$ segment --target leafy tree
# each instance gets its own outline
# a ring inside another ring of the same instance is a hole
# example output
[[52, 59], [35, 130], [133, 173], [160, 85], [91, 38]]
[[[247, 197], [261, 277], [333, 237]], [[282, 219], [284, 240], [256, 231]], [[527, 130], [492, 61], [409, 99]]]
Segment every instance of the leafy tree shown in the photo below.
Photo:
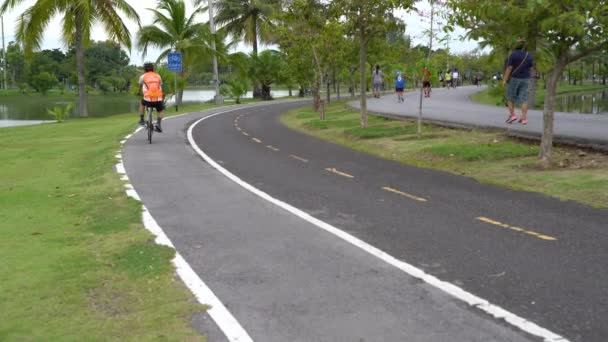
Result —
[[[112, 73], [116, 72], [129, 65], [129, 57], [119, 45], [111, 41], [107, 41], [103, 42], [92, 42], [89, 47], [85, 50], [86, 68], [87, 79], [91, 85], [99, 82], [102, 77], [110, 77]], [[111, 80], [105, 80], [111, 84]]]
[[[31, 54], [32, 51], [40, 48], [44, 32], [51, 18], [57, 14], [63, 15], [62, 25], [63, 39], [66, 44], [73, 46], [76, 52], [76, 66], [78, 79], [79, 99], [79, 111], [81, 116], [87, 116], [85, 61], [84, 50], [90, 40], [91, 29], [94, 23], [100, 23], [109, 36], [130, 48], [131, 44], [130, 34], [120, 15], [121, 13], [129, 19], [134, 20], [139, 24], [139, 17], [134, 9], [124, 0], [101, 1], [91, 0], [64, 0], [46, 1], [38, 0], [21, 15], [18, 22], [16, 37], [23, 45], [25, 52]], [[12, 9], [22, 4], [26, 0], [5, 0], [0, 7], [0, 14], [4, 14], [7, 10]]]
[[[196, 7], [194, 11], [188, 17], [186, 11], [186, 3], [182, 0], [159, 0], [156, 9], [148, 9], [152, 12], [154, 19], [153, 24], [141, 28], [137, 35], [138, 46], [142, 51], [143, 56], [146, 56], [149, 47], [155, 47], [165, 49], [158, 58], [157, 63], [166, 57], [169, 52], [176, 51], [182, 53], [184, 68], [186, 68], [202, 55], [211, 51], [210, 45], [211, 35], [208, 25], [196, 22], [196, 16], [205, 11], [203, 7]], [[176, 103], [180, 104], [183, 97], [183, 90], [179, 90]], [[184, 74], [182, 71], [181, 75], [183, 79]]]
[[367, 82], [366, 79], [366, 69], [368, 49], [368, 44], [373, 37], [380, 35], [385, 35], [389, 26], [388, 18], [392, 17], [392, 12], [396, 9], [409, 9], [413, 4], [414, 0], [334, 0], [332, 3], [333, 11], [337, 17], [345, 19], [347, 26], [347, 32], [357, 36], [360, 44], [359, 55], [360, 86], [361, 92], [361, 127], [367, 127], [368, 123], [366, 91]]
[[[321, 102], [320, 90], [323, 80], [327, 79], [333, 68], [337, 69], [344, 64], [343, 58], [346, 47], [346, 43], [343, 26], [337, 19], [329, 15], [328, 6], [321, 1], [315, 0], [294, 0], [281, 17], [282, 24], [277, 30], [280, 45], [292, 72], [296, 73], [300, 83], [311, 83], [315, 109], [319, 111]], [[313, 75], [312, 82], [305, 80]], [[321, 117], [323, 120], [323, 114], [321, 110]], [[309, 65], [313, 66], [312, 71]]]
[[45, 71], [44, 71], [36, 75], [32, 78], [31, 85], [35, 90], [45, 95], [46, 95], [49, 90], [56, 86], [59, 82], [55, 76]]
[[[495, 43], [500, 31], [506, 37], [523, 36], [520, 30], [531, 26], [534, 38], [531, 42], [539, 44], [546, 55], [549, 76], [546, 83], [547, 89], [544, 100], [543, 129], [539, 159], [541, 167], [549, 167], [552, 159], [554, 110], [556, 88], [566, 66], [582, 58], [605, 48], [608, 43], [608, 2], [593, 0], [565, 0], [561, 1], [541, 0], [524, 2], [520, 1], [480, 0], [450, 0], [449, 4], [453, 8], [455, 22], [481, 37], [486, 37]], [[484, 24], [485, 30], [478, 30], [473, 26], [477, 23]]]
[[25, 56], [20, 44], [14, 42], [10, 42], [7, 48], [7, 70], [11, 80], [13, 87], [17, 86], [23, 91], [27, 86], [31, 73], [30, 68], [30, 63], [25, 58]]

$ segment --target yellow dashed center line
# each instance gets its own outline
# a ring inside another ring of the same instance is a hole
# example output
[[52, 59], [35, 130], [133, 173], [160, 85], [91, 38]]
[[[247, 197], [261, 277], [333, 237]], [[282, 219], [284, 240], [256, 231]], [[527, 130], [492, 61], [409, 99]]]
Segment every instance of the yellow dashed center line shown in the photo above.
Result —
[[477, 219], [483, 222], [487, 223], [504, 228], [530, 235], [543, 240], [552, 241], [556, 241], [557, 238], [532, 231], [519, 227], [513, 226], [497, 221], [484, 217], [477, 217]]
[[416, 201], [423, 202], [427, 202], [427, 200], [423, 198], [412, 195], [405, 192], [399, 191], [399, 190], [388, 187], [383, 187], [383, 191], [384, 190], [403, 196], [411, 199]]
[[256, 138], [252, 138], [253, 141], [257, 143], [262, 143], [262, 141], [261, 140]]
[[309, 160], [300, 157], [292, 154], [293, 155], [289, 155], [289, 157], [300, 161], [306, 163], [310, 162], [309, 161]]
[[351, 178], [351, 179], [355, 177], [354, 176], [344, 172], [338, 170], [334, 168], [326, 168], [326, 171], [339, 175], [344, 177]]
[[266, 147], [276, 152], [280, 151], [279, 150], [279, 149], [270, 145], [267, 145]]

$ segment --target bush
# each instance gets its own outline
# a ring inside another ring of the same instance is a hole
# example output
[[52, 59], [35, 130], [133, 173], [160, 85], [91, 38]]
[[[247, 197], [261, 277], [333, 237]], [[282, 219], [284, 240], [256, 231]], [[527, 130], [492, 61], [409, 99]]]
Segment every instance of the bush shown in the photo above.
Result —
[[74, 106], [72, 102], [66, 106], [66, 107], [62, 108], [58, 106], [54, 107], [51, 111], [51, 109], [47, 109], [48, 114], [50, 114], [57, 122], [61, 122], [67, 119], [70, 115]]
[[46, 95], [48, 91], [58, 84], [59, 82], [55, 76], [47, 72], [42, 72], [32, 78], [31, 84], [34, 89], [38, 92], [40, 92], [44, 95]]
[[221, 88], [221, 92], [223, 96], [227, 96], [235, 99], [237, 104], [241, 103], [240, 101], [242, 97], [246, 95], [249, 86], [247, 82], [243, 80], [239, 79], [229, 79]]

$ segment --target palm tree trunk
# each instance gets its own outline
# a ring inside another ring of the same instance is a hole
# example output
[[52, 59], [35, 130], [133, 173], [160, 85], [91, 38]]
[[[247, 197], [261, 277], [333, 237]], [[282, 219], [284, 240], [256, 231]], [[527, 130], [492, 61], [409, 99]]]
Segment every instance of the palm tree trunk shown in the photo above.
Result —
[[554, 132], [554, 109], [556, 89], [559, 80], [566, 64], [565, 56], [557, 60], [555, 68], [551, 73], [547, 83], [547, 89], [544, 101], [543, 122], [543, 132], [541, 142], [539, 157], [539, 163], [541, 167], [546, 168], [550, 167], [552, 160], [553, 134]]
[[368, 120], [366, 90], [367, 81], [366, 80], [366, 64], [367, 44], [365, 32], [362, 28], [360, 34], [361, 38], [360, 43], [360, 73], [360, 105], [361, 115], [360, 119], [361, 127], [368, 127]]
[[[256, 58], [258, 54], [258, 50], [257, 29], [257, 17], [252, 18], [253, 41], [253, 53]], [[253, 95], [254, 98], [258, 98], [262, 97], [262, 93], [259, 82], [256, 80], [254, 80], [254, 84]]]
[[76, 65], [78, 82], [79, 104], [79, 115], [83, 117], [88, 116], [87, 106], [86, 83], [84, 63], [84, 51], [82, 31], [83, 31], [83, 26], [82, 17], [76, 14], [75, 23], [75, 29], [74, 42], [76, 53]]

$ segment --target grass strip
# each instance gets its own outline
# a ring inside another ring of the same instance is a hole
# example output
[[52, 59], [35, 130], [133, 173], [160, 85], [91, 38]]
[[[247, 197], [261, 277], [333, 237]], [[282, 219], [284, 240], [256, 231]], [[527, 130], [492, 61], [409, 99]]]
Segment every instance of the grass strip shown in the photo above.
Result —
[[[161, 340], [200, 341], [206, 340], [190, 326], [192, 315], [205, 310], [176, 277], [170, 261], [174, 255], [174, 250], [154, 244], [152, 235], [141, 224], [141, 203], [127, 197], [118, 175], [113, 169], [116, 162], [115, 155], [120, 148], [119, 141], [136, 127], [137, 115], [133, 113], [104, 118], [74, 119], [59, 123], [0, 129], [0, 177], [4, 180], [0, 186], [0, 280], [0, 341], [57, 340], [110, 340], [133, 341]], [[200, 110], [202, 106], [182, 107], [181, 112]]]
[[359, 112], [346, 107], [345, 102], [335, 102], [326, 108], [326, 122], [322, 124], [318, 117], [307, 107], [294, 110], [282, 116], [281, 120], [288, 127], [353, 149], [414, 166], [437, 169], [474, 178], [482, 182], [495, 184], [520, 190], [539, 192], [566, 200], [573, 200], [597, 207], [608, 208], [608, 155], [597, 152], [557, 146], [554, 150], [555, 166], [547, 170], [537, 168], [538, 143], [507, 137], [502, 131], [479, 129], [468, 130], [447, 128], [427, 124], [423, 125], [423, 135], [421, 139], [417, 139], [417, 126], [415, 121], [400, 121], [374, 117], [370, 117], [370, 125], [366, 128], [359, 127]]

